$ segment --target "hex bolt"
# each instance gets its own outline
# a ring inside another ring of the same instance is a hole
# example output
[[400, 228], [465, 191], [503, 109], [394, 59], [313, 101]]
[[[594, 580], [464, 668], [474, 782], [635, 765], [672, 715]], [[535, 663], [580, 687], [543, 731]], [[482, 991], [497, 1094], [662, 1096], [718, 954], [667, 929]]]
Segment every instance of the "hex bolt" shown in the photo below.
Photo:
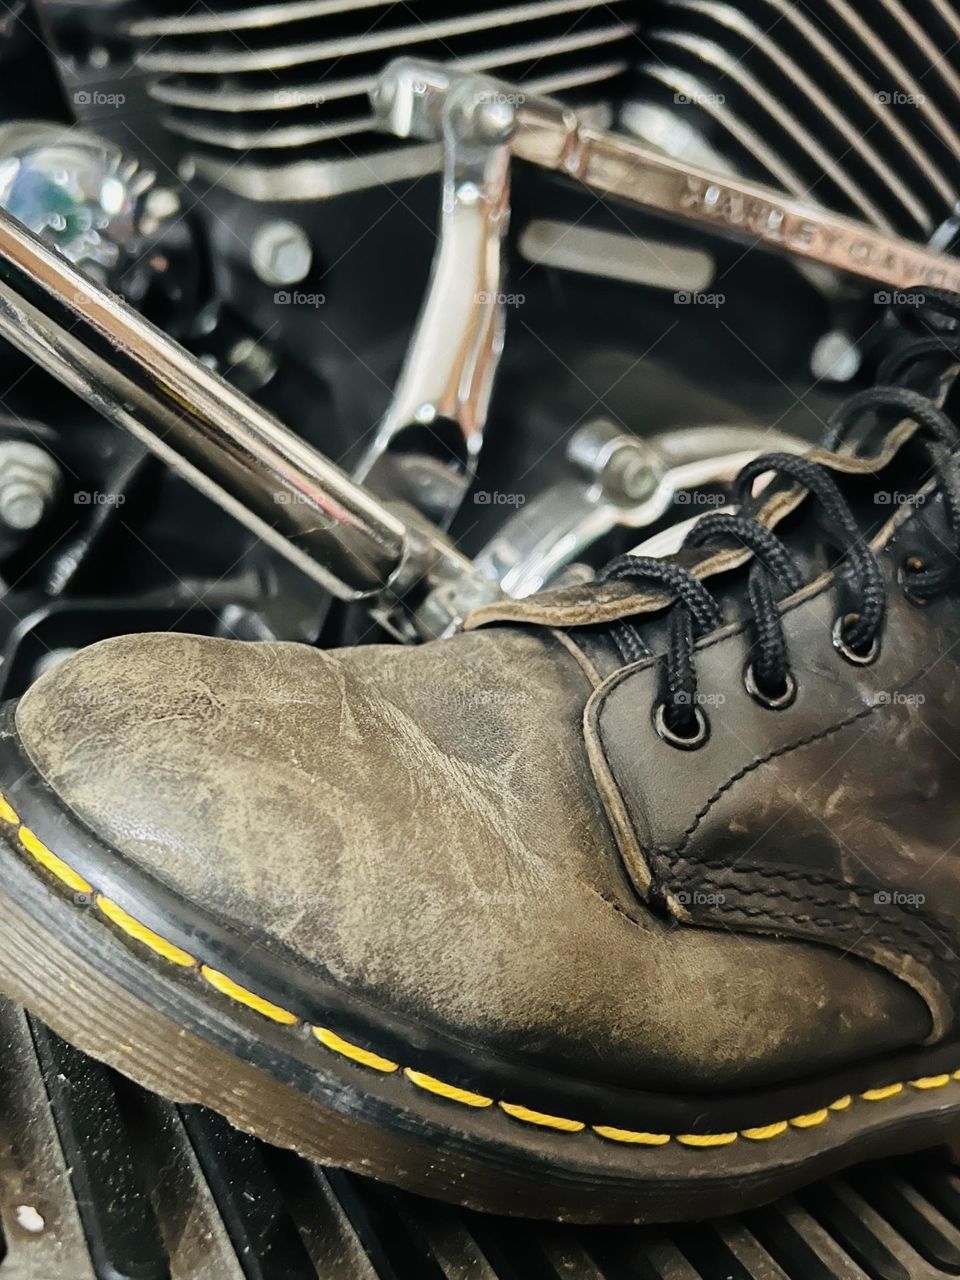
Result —
[[0, 523], [17, 532], [25, 532], [36, 527], [42, 520], [59, 482], [59, 469], [53, 458], [42, 448], [23, 441], [8, 441], [0, 444]]
[[628, 434], [615, 424], [605, 419], [599, 419], [580, 428], [570, 439], [567, 450], [569, 460], [599, 485], [606, 499], [620, 505], [635, 505], [650, 496], [660, 479], [655, 457], [642, 441]]
[[261, 281], [271, 286], [293, 285], [303, 280], [310, 271], [313, 256], [311, 243], [304, 230], [293, 222], [277, 219], [263, 224], [254, 235], [251, 247], [251, 266]]
[[613, 451], [602, 473], [601, 482], [605, 491], [611, 498], [629, 503], [637, 503], [649, 496], [656, 484], [656, 475], [646, 454], [627, 443]]

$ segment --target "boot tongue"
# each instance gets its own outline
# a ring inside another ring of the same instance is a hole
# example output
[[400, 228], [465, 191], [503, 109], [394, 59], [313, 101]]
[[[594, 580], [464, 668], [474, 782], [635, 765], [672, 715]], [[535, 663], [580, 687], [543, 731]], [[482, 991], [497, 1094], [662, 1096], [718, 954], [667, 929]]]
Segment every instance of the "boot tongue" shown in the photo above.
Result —
[[[839, 454], [813, 447], [809, 458], [828, 472], [850, 508], [862, 538], [870, 541], [901, 509], [923, 504], [922, 491], [933, 476], [929, 447], [919, 440], [916, 425], [904, 420], [891, 429], [873, 428], [858, 447], [847, 446]], [[540, 593], [527, 599], [498, 601], [477, 610], [465, 621], [467, 630], [506, 621], [564, 628], [591, 626], [630, 617], [648, 614], [650, 623], [672, 600], [658, 588], [621, 581], [595, 582]], [[788, 479], [776, 478], [758, 493], [745, 515], [758, 514], [794, 556], [804, 581], [812, 581], [837, 565], [847, 549], [824, 523], [822, 505]], [[746, 603], [749, 556], [732, 541], [726, 548], [718, 544], [680, 550], [669, 558], [703, 578], [729, 622], [741, 617]], [[648, 642], [658, 648], [658, 636]]]
[[[861, 543], [871, 543], [894, 517], [923, 511], [935, 496], [930, 487], [934, 475], [929, 449], [913, 435], [877, 470], [850, 471], [846, 465], [849, 455], [838, 455], [838, 466], [823, 458], [820, 463], [829, 473], [855, 521]], [[828, 572], [837, 570], [849, 550], [850, 540], [842, 531], [830, 526], [821, 503], [808, 495], [773, 527], [775, 534], [791, 553], [806, 584]], [[708, 580], [706, 584], [717, 601], [727, 622], [739, 620], [748, 604], [749, 562]], [[778, 479], [756, 496], [755, 509], [761, 511], [776, 493], [789, 494], [792, 482]], [[861, 456], [883, 456], [882, 442], [885, 437], [880, 433], [856, 452]], [[683, 550], [676, 559], [685, 567], [694, 568], [704, 549]], [[789, 594], [772, 581], [776, 594]]]

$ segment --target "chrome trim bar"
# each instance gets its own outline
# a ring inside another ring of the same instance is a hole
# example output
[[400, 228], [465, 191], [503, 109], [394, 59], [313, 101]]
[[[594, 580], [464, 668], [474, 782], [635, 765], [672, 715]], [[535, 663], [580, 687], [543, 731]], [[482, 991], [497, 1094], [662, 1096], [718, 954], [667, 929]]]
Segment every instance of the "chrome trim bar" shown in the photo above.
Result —
[[[708, 229], [895, 288], [929, 285], [960, 291], [960, 260], [946, 256], [768, 188], [675, 160], [628, 138], [593, 127], [557, 101], [526, 97], [522, 88], [465, 73], [458, 80], [477, 84], [477, 94], [488, 100], [492, 93], [515, 105], [509, 148], [514, 157], [566, 174], [593, 189]], [[440, 136], [443, 97], [459, 84], [455, 71], [413, 59], [398, 59], [386, 68], [373, 98], [381, 118], [397, 134], [435, 140]], [[445, 87], [437, 74], [442, 70]]]

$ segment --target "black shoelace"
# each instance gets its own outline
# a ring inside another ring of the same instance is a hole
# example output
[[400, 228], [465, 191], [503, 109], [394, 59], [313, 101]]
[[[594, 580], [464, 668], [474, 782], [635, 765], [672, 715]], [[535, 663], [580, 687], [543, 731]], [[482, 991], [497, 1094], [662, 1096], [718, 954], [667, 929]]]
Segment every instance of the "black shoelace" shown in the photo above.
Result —
[[[756, 509], [751, 490], [757, 478], [773, 473], [803, 487], [820, 506], [824, 531], [842, 554], [833, 572], [849, 581], [852, 608], [835, 622], [833, 637], [836, 648], [850, 663], [870, 663], [878, 653], [886, 609], [886, 589], [881, 568], [840, 489], [826, 468], [797, 455], [774, 453], [756, 458], [741, 470], [732, 487], [731, 500], [740, 513], [714, 512], [699, 519], [685, 538], [683, 548], [742, 548], [754, 553], [748, 576], [748, 599], [752, 630], [751, 659], [745, 676], [748, 689], [757, 700], [774, 710], [791, 704], [796, 693], [778, 603], [804, 586], [802, 570], [785, 542], [743, 509]], [[881, 364], [876, 385], [851, 397], [829, 420], [823, 447], [835, 451], [867, 414], [894, 415], [917, 422], [942, 494], [947, 522], [960, 548], [960, 478], [955, 460], [960, 433], [935, 400], [903, 384], [921, 362], [928, 363], [932, 357], [960, 360], [960, 295], [919, 286], [923, 304], [894, 310], [904, 329], [916, 335]], [[691, 749], [705, 742], [710, 726], [699, 703], [696, 661], [696, 641], [724, 625], [721, 608], [702, 581], [675, 561], [627, 554], [610, 562], [599, 576], [602, 581], [628, 581], [653, 587], [673, 597], [662, 693], [654, 718], [657, 730], [670, 744]], [[920, 602], [945, 589], [955, 573], [954, 565], [932, 568], [918, 564], [910, 566], [908, 594]], [[610, 634], [625, 664], [652, 656], [638, 631], [639, 620], [612, 623]]]

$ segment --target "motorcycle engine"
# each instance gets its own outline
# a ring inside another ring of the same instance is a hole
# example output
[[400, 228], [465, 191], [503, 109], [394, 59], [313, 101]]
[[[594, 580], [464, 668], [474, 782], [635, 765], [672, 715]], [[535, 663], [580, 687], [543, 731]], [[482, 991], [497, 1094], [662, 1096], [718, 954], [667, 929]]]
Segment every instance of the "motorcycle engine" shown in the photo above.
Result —
[[[440, 263], [449, 203], [444, 142], [387, 136], [369, 97], [386, 63], [402, 55], [507, 82], [517, 100], [557, 97], [591, 125], [614, 131], [678, 163], [764, 184], [882, 232], [945, 250], [953, 240], [960, 142], [951, 125], [960, 97], [960, 11], [948, 0], [792, 3], [788, 0], [666, 0], [645, 6], [628, 0], [460, 0], [216, 0], [200, 6], [167, 0], [20, 0], [0, 29], [6, 88], [0, 88], [0, 205], [348, 474], [364, 478], [384, 503], [401, 500], [448, 534], [451, 547], [510, 595], [571, 579], [722, 496], [723, 467], [702, 467], [709, 456], [738, 457], [772, 431], [811, 440], [850, 382], [865, 377], [884, 341], [886, 290], [787, 254], [772, 255], [598, 192], [538, 165], [514, 165], [499, 227], [503, 262], [467, 431], [421, 414], [404, 423], [411, 465], [380, 466], [379, 445], [408, 374], [424, 377], [452, 354], [426, 341], [404, 362], [439, 274], [448, 303], [434, 289], [433, 340], [478, 283], [467, 267]], [[7, 348], [0, 442], [0, 569], [5, 583], [0, 670], [8, 697], [73, 648], [119, 632], [166, 629], [333, 644], [384, 638], [364, 605], [336, 599], [223, 507], [11, 347]], [[669, 502], [651, 502], [654, 461], [680, 468]]]

